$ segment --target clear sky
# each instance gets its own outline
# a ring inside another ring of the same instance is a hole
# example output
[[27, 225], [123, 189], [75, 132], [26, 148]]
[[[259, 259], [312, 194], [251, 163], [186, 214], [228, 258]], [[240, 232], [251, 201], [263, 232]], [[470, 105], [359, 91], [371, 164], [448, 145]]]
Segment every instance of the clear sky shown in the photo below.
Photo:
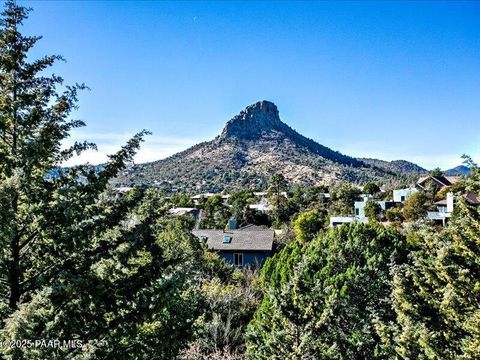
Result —
[[352, 156], [373, 157], [389, 160], [406, 159], [428, 168], [438, 166], [446, 168], [461, 164], [460, 154], [467, 153], [480, 161], [480, 2], [237, 2], [159, 2], [30, 1], [21, 3], [35, 8], [23, 28], [26, 33], [44, 36], [33, 52], [34, 56], [55, 53], [66, 57], [67, 63], [56, 66], [54, 70], [68, 82], [84, 82], [92, 89], [80, 96], [80, 109], [75, 115], [87, 122], [87, 127], [75, 133], [73, 139], [88, 139], [99, 144], [99, 152], [85, 154], [79, 161], [102, 162], [106, 153], [115, 151], [131, 135], [144, 128], [153, 131], [136, 160], [140, 162], [159, 159], [198, 142], [211, 139], [220, 132], [227, 120], [251, 103], [264, 99], [277, 103], [282, 120], [303, 134], [323, 144]]

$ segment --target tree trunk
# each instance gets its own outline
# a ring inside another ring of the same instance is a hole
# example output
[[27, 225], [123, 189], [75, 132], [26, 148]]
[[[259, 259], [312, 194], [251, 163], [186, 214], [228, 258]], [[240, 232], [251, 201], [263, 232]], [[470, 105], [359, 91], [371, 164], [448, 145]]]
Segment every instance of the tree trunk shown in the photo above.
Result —
[[[10, 249], [11, 254], [10, 275], [9, 273], [10, 291], [9, 306], [15, 310], [19, 301], [20, 295], [20, 269], [19, 246], [20, 238], [18, 229], [18, 225], [15, 218], [14, 220], [14, 227], [13, 231], [14, 235], [11, 240]], [[18, 208], [18, 195], [15, 195], [12, 203], [12, 207], [15, 215], [17, 214]]]

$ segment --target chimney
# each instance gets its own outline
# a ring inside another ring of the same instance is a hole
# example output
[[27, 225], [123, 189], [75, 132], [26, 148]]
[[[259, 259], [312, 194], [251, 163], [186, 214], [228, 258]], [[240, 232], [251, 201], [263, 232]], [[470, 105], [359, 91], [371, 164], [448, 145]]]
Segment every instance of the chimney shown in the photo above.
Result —
[[454, 196], [452, 192], [448, 192], [447, 195], [447, 211], [448, 213], [452, 213], [454, 208]]
[[236, 218], [233, 217], [229, 219], [228, 224], [228, 230], [235, 230], [237, 226], [237, 222]]

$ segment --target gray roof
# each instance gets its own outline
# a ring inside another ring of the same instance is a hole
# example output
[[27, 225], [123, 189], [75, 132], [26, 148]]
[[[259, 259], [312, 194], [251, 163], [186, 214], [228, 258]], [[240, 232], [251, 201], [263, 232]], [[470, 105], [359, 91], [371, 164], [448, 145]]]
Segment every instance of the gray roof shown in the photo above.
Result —
[[[204, 237], [208, 238], [207, 239], [206, 245], [211, 249], [224, 251], [229, 250], [271, 251], [274, 237], [274, 231], [269, 229], [263, 230], [204, 230], [198, 229], [191, 232], [199, 238]], [[231, 240], [230, 243], [224, 243], [224, 236], [230, 236]]]

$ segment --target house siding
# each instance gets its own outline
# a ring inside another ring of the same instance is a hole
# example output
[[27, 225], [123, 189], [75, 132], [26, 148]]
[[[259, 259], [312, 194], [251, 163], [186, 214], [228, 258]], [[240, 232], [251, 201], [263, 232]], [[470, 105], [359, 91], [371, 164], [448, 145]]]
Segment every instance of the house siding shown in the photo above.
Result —
[[261, 267], [267, 258], [271, 255], [271, 251], [251, 251], [239, 250], [237, 251], [234, 250], [230, 251], [218, 251], [219, 256], [227, 262], [234, 265], [234, 254], [239, 253], [243, 254], [243, 267], [250, 266], [248, 267], [254, 268], [258, 266]]

